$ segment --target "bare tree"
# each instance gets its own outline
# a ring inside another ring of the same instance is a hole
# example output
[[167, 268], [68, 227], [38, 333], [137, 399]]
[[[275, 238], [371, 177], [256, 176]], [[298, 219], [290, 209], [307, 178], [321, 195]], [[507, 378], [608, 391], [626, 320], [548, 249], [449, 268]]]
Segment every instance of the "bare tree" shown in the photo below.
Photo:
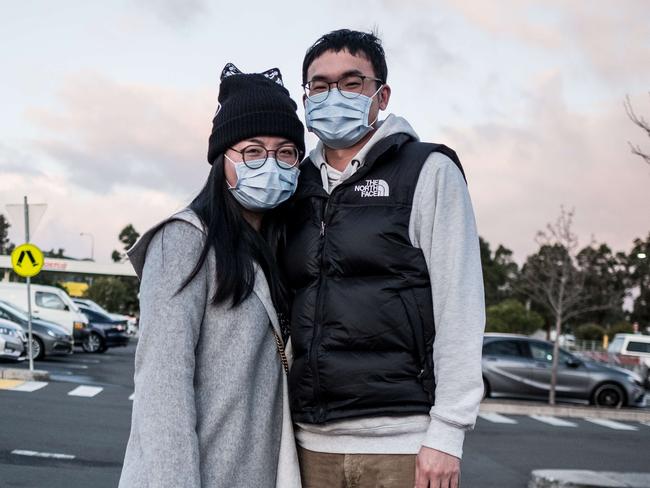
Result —
[[[650, 123], [643, 116], [639, 116], [635, 113], [628, 94], [624, 103], [624, 106], [628, 116], [632, 122], [644, 131], [650, 139]], [[650, 164], [650, 153], [643, 151], [639, 145], [629, 143], [632, 153], [641, 157], [646, 163]]]
[[552, 362], [551, 384], [549, 394], [549, 404], [555, 405], [559, 349], [559, 339], [565, 322], [584, 313], [612, 308], [620, 304], [621, 292], [617, 291], [605, 296], [602, 303], [595, 304], [586, 287], [587, 272], [583, 270], [577, 258], [578, 238], [572, 230], [574, 211], [566, 211], [562, 206], [560, 215], [554, 224], [548, 224], [545, 231], [539, 231], [535, 239], [540, 247], [536, 255], [529, 256], [522, 269], [519, 286], [520, 290], [549, 312], [554, 319], [555, 335]]

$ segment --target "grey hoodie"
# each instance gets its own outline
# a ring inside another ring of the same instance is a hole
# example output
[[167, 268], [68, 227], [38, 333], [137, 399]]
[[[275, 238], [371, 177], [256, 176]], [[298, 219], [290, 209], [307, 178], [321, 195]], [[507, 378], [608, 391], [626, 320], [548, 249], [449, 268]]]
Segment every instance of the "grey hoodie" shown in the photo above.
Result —
[[[416, 454], [423, 445], [461, 458], [465, 432], [474, 427], [483, 391], [481, 368], [481, 355], [485, 318], [484, 290], [476, 225], [467, 186], [455, 164], [443, 154], [433, 153], [425, 162], [417, 183], [409, 226], [409, 234], [412, 244], [422, 250], [430, 272], [436, 329], [433, 357], [436, 383], [435, 402], [428, 415], [386, 417], [371, 417], [331, 422], [323, 425], [297, 423], [296, 434], [298, 442], [303, 448], [319, 452], [373, 454]], [[310, 153], [310, 158], [320, 170], [324, 189], [329, 192], [361, 167], [368, 152], [376, 142], [392, 134], [403, 133], [419, 138], [406, 120], [391, 114], [380, 125], [369, 141], [353, 159], [342, 173], [325, 164], [322, 142]]]

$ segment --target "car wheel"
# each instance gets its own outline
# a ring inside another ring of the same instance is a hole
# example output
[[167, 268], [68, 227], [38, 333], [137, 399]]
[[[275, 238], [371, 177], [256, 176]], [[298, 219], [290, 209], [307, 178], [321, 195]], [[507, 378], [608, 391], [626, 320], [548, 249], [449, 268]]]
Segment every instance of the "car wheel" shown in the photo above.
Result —
[[490, 394], [490, 387], [488, 382], [484, 377], [483, 380], [484, 389], [483, 394], [483, 399], [489, 398]]
[[593, 394], [592, 399], [593, 404], [599, 407], [619, 408], [623, 406], [625, 402], [625, 396], [623, 390], [617, 385], [609, 383], [610, 384], [604, 384], [597, 387]]
[[104, 347], [102, 338], [96, 332], [92, 332], [83, 340], [82, 347], [85, 352], [92, 353], [103, 352], [102, 348]]
[[36, 360], [42, 360], [45, 355], [45, 350], [42, 341], [37, 337], [33, 336], [32, 341], [32, 351], [33, 359]]

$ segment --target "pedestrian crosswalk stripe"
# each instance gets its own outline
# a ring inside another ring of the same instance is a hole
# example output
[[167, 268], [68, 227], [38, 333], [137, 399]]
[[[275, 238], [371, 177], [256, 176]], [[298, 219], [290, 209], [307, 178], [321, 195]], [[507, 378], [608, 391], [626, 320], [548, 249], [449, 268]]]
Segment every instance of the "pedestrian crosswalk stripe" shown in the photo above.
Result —
[[45, 387], [49, 384], [48, 382], [36, 381], [27, 381], [22, 384], [12, 389], [14, 391], [33, 392]]
[[604, 419], [592, 418], [586, 417], [588, 418], [584, 418], [585, 421], [596, 424], [602, 426], [617, 430], [636, 431], [638, 430], [638, 428], [630, 425], [625, 424], [611, 420]]
[[479, 413], [479, 417], [483, 419], [493, 423], [510, 424], [517, 424], [517, 421], [499, 414], [497, 413], [491, 413]]
[[93, 397], [100, 393], [104, 389], [101, 387], [87, 386], [83, 385], [77, 387], [69, 392], [68, 393], [69, 396], [89, 397]]
[[54, 453], [42, 452], [27, 450], [20, 450], [16, 449], [11, 452], [12, 454], [17, 455], [36, 457], [48, 458], [61, 459], [65, 459], [70, 460], [75, 459], [76, 456], [67, 454]]
[[540, 422], [555, 426], [562, 427], [577, 427], [577, 424], [556, 417], [550, 416], [536, 415], [532, 415], [529, 417]]

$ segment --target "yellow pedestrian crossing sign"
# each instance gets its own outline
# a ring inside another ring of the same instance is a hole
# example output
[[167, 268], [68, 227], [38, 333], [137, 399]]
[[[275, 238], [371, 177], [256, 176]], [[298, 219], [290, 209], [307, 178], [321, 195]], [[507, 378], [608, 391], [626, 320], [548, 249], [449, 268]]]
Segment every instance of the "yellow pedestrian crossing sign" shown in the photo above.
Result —
[[32, 277], [37, 275], [43, 267], [44, 259], [42, 252], [38, 247], [30, 243], [26, 243], [15, 248], [11, 255], [11, 261], [13, 270], [20, 276], [25, 277]]

